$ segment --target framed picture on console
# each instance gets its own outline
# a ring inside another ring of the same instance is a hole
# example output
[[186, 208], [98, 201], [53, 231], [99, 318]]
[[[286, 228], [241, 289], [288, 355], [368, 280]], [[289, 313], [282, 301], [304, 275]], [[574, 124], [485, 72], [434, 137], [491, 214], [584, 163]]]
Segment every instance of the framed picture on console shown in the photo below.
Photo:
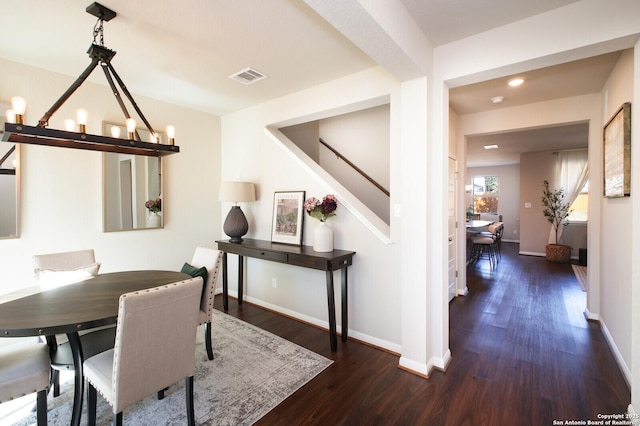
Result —
[[273, 212], [271, 241], [273, 242], [296, 245], [302, 245], [302, 239], [304, 211], [303, 207], [304, 203], [305, 191], [290, 191], [286, 192], [274, 192]]
[[603, 161], [604, 169], [604, 197], [619, 197], [630, 196], [630, 184], [631, 162], [630, 158], [631, 140], [631, 104], [627, 102], [623, 104], [610, 120], [604, 127], [604, 133], [603, 137], [604, 149]]

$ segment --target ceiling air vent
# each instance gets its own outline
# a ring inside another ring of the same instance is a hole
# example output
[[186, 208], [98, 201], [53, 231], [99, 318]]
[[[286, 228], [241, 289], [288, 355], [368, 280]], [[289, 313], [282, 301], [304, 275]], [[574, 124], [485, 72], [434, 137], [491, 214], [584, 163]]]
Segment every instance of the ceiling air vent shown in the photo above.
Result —
[[249, 67], [229, 76], [228, 77], [245, 85], [252, 84], [256, 82], [266, 78], [267, 76], [258, 71], [254, 69]]

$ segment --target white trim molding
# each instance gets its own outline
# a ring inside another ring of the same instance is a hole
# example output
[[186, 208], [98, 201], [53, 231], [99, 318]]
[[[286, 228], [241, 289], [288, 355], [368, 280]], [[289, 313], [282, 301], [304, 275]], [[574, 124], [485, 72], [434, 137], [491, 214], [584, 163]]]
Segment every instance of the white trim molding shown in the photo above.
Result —
[[599, 322], [601, 327], [602, 332], [619, 366], [630, 389], [631, 389], [632, 377], [631, 371], [624, 360], [624, 359], [613, 338], [605, 324], [601, 319]]

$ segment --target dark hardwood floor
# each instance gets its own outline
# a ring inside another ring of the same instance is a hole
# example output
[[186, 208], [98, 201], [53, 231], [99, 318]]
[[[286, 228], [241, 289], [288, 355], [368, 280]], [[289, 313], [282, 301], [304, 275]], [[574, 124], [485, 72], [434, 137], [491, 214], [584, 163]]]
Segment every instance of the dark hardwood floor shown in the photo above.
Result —
[[[332, 365], [260, 420], [259, 425], [317, 424], [328, 425], [552, 425], [554, 420], [597, 420], [597, 414], [624, 414], [630, 401], [630, 392], [597, 323], [587, 322], [583, 315], [586, 301], [569, 264], [553, 264], [542, 258], [519, 256], [517, 244], [504, 243], [502, 259], [492, 273], [484, 260], [467, 269], [469, 295], [455, 298], [450, 305], [450, 344], [452, 360], [446, 372], [434, 371], [428, 380], [399, 369], [397, 356], [354, 341], [340, 342], [336, 353], [330, 353], [327, 332], [246, 303], [239, 307], [234, 299], [230, 301], [230, 314], [332, 359]], [[216, 309], [222, 309], [222, 297], [216, 297]]]

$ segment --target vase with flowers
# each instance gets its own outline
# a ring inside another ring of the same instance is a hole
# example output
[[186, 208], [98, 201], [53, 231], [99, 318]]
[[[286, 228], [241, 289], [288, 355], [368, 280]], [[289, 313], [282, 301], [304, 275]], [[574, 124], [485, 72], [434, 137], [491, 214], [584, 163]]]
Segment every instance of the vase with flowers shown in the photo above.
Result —
[[321, 201], [314, 197], [307, 199], [304, 204], [304, 208], [310, 216], [320, 220], [314, 231], [314, 235], [313, 250], [317, 252], [329, 252], [333, 251], [333, 232], [326, 222], [329, 217], [335, 216], [335, 212], [337, 208], [337, 200], [335, 196], [331, 194], [327, 194]]
[[162, 209], [162, 203], [161, 198], [155, 198], [157, 199], [152, 199], [145, 202], [145, 206], [148, 210], [149, 214], [147, 218], [147, 228], [152, 228], [161, 227], [161, 218], [159, 214]]

